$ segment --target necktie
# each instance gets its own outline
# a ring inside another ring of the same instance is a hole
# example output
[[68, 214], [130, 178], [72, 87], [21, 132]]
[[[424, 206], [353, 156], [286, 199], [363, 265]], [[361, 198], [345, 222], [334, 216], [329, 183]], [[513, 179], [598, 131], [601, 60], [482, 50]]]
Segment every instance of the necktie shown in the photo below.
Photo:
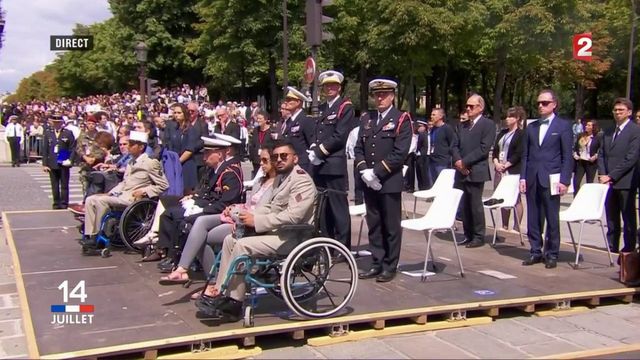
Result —
[[620, 132], [620, 128], [621, 127], [617, 126], [613, 137], [612, 142], [616, 140]]
[[378, 119], [376, 125], [379, 125], [381, 123], [382, 119], [383, 118], [381, 113], [378, 114]]

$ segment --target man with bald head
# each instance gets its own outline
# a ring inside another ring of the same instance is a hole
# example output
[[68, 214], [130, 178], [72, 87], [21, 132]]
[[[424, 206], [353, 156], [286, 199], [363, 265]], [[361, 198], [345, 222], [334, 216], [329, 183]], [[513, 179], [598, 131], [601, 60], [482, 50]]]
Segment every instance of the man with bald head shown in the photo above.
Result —
[[466, 112], [469, 119], [460, 126], [458, 137], [454, 143], [452, 160], [456, 170], [455, 187], [464, 191], [461, 202], [463, 226], [465, 238], [463, 242], [469, 248], [480, 247], [484, 245], [485, 229], [485, 223], [484, 210], [482, 202], [482, 195], [485, 181], [491, 180], [488, 159], [489, 152], [495, 140], [496, 130], [494, 122], [482, 115], [486, 103], [481, 96], [474, 94], [469, 97], [466, 103]]

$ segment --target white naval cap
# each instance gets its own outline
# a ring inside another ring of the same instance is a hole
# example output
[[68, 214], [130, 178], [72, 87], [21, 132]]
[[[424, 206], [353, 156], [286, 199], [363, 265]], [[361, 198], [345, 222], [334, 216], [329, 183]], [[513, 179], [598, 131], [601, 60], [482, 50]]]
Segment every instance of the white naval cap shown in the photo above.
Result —
[[200, 138], [202, 139], [204, 143], [203, 150], [209, 149], [213, 149], [224, 148], [231, 146], [231, 143], [227, 141], [222, 140], [203, 136], [203, 137]]
[[318, 77], [320, 85], [324, 85], [330, 83], [335, 83], [342, 84], [344, 77], [341, 73], [333, 70], [328, 70], [326, 71], [321, 73]]
[[304, 102], [308, 102], [312, 100], [311, 99], [298, 90], [293, 87], [289, 86], [287, 88], [288, 91], [285, 97], [286, 98], [291, 98], [299, 100]]
[[217, 139], [228, 142], [231, 144], [241, 144], [241, 141], [238, 139], [232, 136], [224, 134], [218, 133], [213, 133], [214, 138]]
[[138, 131], [131, 131], [129, 137], [129, 141], [134, 141], [143, 143], [147, 144], [148, 142], [148, 134], [144, 132]]
[[379, 79], [374, 79], [369, 82], [369, 89], [371, 93], [386, 91], [394, 91], [397, 87], [397, 82], [388, 79], [384, 79], [378, 78]]

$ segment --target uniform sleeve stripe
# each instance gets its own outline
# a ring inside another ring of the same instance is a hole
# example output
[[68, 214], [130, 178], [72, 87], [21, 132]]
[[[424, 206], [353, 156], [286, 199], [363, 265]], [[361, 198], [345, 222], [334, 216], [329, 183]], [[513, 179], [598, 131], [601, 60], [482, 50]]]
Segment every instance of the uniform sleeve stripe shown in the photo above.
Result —
[[366, 166], [366, 162], [365, 161], [361, 161], [355, 166], [358, 167], [362, 164], [365, 164]]
[[382, 160], [382, 164], [389, 173], [391, 173], [391, 170], [384, 160]]
[[324, 154], [328, 156], [329, 155], [331, 154], [326, 150], [326, 149], [324, 145], [325, 144], [320, 144], [319, 148]]

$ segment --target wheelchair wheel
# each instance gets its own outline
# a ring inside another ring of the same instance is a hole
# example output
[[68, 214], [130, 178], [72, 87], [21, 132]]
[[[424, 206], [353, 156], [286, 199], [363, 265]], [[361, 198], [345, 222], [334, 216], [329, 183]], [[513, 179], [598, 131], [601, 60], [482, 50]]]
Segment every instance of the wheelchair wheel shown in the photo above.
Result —
[[[306, 241], [297, 246], [288, 256], [283, 267], [283, 275], [280, 280], [280, 287], [283, 298], [290, 309], [300, 316], [311, 318], [320, 318], [332, 316], [344, 308], [352, 298], [355, 293], [358, 277], [355, 259], [347, 248], [337, 241], [329, 238], [315, 238]], [[332, 263], [330, 255], [344, 257], [345, 261]]]
[[119, 229], [121, 238], [126, 247], [135, 252], [141, 252], [144, 250], [133, 245], [134, 242], [146, 234], [150, 229], [153, 222], [157, 201], [149, 199], [143, 199], [133, 203], [126, 208], [121, 216]]

